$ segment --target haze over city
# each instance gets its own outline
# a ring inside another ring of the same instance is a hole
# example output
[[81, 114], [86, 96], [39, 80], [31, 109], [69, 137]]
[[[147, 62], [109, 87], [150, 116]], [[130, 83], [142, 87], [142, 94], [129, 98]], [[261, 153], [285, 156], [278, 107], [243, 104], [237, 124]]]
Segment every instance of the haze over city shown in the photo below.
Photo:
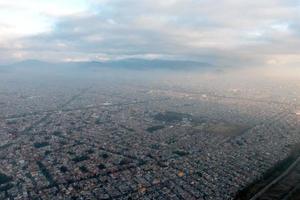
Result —
[[228, 0], [69, 0], [0, 0], [0, 199], [110, 199], [142, 199], [217, 200], [300, 199], [300, 37], [300, 0], [266, 0], [262, 1]]

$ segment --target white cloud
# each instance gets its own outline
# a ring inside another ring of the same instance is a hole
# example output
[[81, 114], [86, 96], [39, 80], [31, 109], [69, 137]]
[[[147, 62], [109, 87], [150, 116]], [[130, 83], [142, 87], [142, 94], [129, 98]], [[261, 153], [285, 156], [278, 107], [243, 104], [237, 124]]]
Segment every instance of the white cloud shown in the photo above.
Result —
[[25, 0], [16, 0], [10, 1], [4, 0], [0, 0], [0, 35], [2, 40], [12, 39], [16, 37], [20, 37], [28, 35], [37, 34], [50, 31], [57, 17], [61, 17], [63, 16], [70, 15], [82, 12], [87, 9], [87, 4], [82, 0], [69, 1], [67, 0]]
[[[27, 0], [16, 0], [12, 2], [0, 0], [0, 10], [13, 11], [19, 10], [20, 14], [0, 14], [0, 36], [17, 35], [27, 35], [38, 34], [33, 37], [27, 37], [14, 41], [23, 47], [18, 49], [11, 47], [9, 52], [23, 52], [23, 57], [30, 57], [37, 56], [48, 59], [57, 59], [64, 60], [68, 58], [73, 59], [94, 59], [101, 58], [110, 59], [126, 57], [146, 57], [150, 55], [157, 57], [163, 57], [201, 59], [207, 57], [229, 62], [236, 61], [259, 61], [269, 63], [271, 55], [281, 55], [281, 60], [284, 55], [296, 55], [300, 54], [299, 6], [298, 1], [272, 0], [263, 1], [257, 0], [250, 1], [246, 0], [112, 0]], [[290, 60], [296, 56], [290, 56]], [[6, 16], [7, 20], [3, 20]]]

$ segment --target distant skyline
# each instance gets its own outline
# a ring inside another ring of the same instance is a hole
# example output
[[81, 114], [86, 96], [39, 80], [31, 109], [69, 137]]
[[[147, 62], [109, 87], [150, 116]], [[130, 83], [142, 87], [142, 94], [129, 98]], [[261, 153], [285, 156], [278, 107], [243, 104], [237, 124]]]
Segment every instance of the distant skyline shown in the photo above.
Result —
[[211, 61], [221, 65], [295, 65], [300, 63], [300, 0], [294, 0], [202, 0], [97, 0], [0, 0], [0, 63], [12, 62], [29, 59], [33, 59], [49, 61], [88, 61], [93, 60], [97, 61], [121, 59], [126, 58], [175, 59], [194, 60], [207, 62]]

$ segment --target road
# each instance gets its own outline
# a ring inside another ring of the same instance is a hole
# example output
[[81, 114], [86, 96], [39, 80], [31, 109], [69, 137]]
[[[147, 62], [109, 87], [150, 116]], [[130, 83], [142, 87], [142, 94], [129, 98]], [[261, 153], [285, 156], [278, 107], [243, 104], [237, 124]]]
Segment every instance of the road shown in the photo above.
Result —
[[[300, 167], [298, 165], [300, 162], [300, 157], [298, 157], [283, 173], [267, 185], [254, 195], [250, 200], [254, 200], [261, 199], [261, 197], [266, 196], [268, 196], [268, 193], [273, 193], [270, 191], [279, 185], [282, 180], [283, 184], [289, 180], [285, 180], [283, 179], [287, 178], [296, 167]], [[281, 199], [282, 193], [286, 193], [286, 190], [285, 192], [283, 186], [281, 189], [282, 191], [278, 193], [277, 198], [280, 199]], [[270, 195], [274, 195], [276, 194], [272, 194]]]

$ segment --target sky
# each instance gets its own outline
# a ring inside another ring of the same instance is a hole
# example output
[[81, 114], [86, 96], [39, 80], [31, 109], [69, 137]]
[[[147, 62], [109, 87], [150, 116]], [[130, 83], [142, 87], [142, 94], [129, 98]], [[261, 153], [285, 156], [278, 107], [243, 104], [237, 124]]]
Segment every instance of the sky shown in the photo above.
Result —
[[94, 60], [98, 61], [132, 58], [193, 60], [199, 61], [212, 62], [222, 65], [297, 65], [300, 61], [300, 0], [162, 0], [25, 0], [0, 0], [0, 63], [11, 62], [29, 59], [34, 59], [59, 62], [64, 61], [85, 61]]

